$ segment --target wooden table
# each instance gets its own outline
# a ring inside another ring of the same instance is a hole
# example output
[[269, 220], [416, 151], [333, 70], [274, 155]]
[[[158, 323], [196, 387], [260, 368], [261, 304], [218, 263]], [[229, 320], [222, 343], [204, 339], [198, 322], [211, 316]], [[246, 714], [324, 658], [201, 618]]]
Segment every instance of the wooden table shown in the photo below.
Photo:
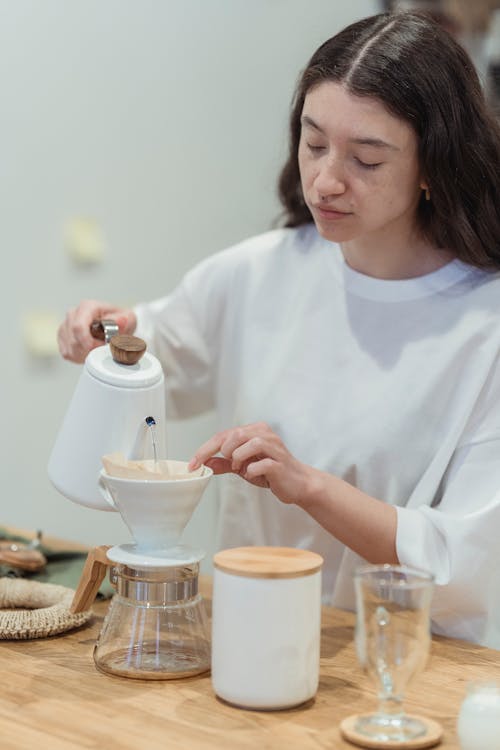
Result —
[[[242, 750], [249, 749], [320, 750], [354, 747], [340, 737], [338, 727], [340, 720], [350, 714], [373, 709], [376, 703], [374, 691], [358, 666], [353, 643], [354, 615], [327, 607], [323, 612], [320, 684], [316, 699], [299, 708], [276, 712], [247, 711], [231, 707], [214, 696], [209, 676], [173, 681], [139, 681], [105, 675], [95, 670], [92, 653], [108, 604], [101, 601], [94, 606], [95, 617], [88, 625], [65, 635], [40, 640], [0, 642], [0, 750], [69, 750], [87, 748], [98, 750]], [[448, 639], [434, 638], [428, 666], [407, 692], [406, 708], [439, 721], [446, 731], [441, 750], [458, 750], [455, 722], [467, 681], [474, 679], [500, 680], [500, 652]], [[209, 595], [209, 582], [202, 582], [205, 596]]]

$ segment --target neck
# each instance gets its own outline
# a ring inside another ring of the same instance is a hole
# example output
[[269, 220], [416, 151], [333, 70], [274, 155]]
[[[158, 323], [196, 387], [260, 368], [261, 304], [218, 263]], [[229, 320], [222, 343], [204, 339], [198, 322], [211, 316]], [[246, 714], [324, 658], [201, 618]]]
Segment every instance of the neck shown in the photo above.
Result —
[[366, 235], [340, 244], [346, 263], [354, 270], [368, 276], [381, 279], [392, 280], [413, 278], [431, 273], [450, 262], [454, 256], [450, 251], [436, 248], [422, 237], [413, 231], [393, 233], [378, 233], [374, 235]]

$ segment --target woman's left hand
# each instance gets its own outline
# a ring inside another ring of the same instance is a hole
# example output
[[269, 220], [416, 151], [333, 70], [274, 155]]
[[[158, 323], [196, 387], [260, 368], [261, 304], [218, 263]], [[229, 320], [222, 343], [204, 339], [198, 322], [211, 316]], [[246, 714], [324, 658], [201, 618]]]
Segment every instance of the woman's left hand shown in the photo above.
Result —
[[235, 473], [255, 486], [269, 488], [278, 499], [287, 504], [296, 504], [311, 515], [323, 528], [367, 561], [373, 563], [398, 563], [396, 544], [397, 513], [394, 506], [370, 496], [334, 475], [314, 468], [297, 460], [288, 450], [279, 436], [265, 423], [256, 423], [219, 432], [199, 448], [189, 465], [189, 469], [193, 470], [204, 464], [213, 469], [215, 474]]
[[279, 436], [265, 423], [260, 422], [219, 432], [199, 448], [189, 464], [189, 469], [194, 470], [203, 464], [213, 469], [215, 474], [232, 473], [237, 474], [250, 483], [260, 487], [269, 488], [282, 502], [290, 504], [294, 503], [298, 504], [306, 497], [312, 483], [315, 469], [298, 461], [288, 450]]

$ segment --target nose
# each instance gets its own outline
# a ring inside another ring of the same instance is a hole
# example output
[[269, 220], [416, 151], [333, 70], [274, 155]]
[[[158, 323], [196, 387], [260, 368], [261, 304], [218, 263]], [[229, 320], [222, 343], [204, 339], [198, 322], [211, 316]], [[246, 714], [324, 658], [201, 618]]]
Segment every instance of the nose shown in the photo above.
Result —
[[342, 166], [338, 158], [330, 156], [322, 164], [314, 181], [314, 187], [318, 194], [324, 199], [331, 195], [339, 195], [345, 192], [346, 188], [345, 180]]

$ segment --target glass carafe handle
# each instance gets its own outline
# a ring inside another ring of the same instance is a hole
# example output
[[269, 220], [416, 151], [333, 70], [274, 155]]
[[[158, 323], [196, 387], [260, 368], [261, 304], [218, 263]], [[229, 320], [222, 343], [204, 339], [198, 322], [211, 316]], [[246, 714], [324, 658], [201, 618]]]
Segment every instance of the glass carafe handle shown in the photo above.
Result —
[[91, 607], [97, 595], [97, 593], [109, 567], [114, 564], [107, 557], [107, 552], [110, 548], [110, 546], [101, 545], [92, 549], [88, 554], [81, 576], [70, 607], [70, 612], [75, 613], [87, 610]]

